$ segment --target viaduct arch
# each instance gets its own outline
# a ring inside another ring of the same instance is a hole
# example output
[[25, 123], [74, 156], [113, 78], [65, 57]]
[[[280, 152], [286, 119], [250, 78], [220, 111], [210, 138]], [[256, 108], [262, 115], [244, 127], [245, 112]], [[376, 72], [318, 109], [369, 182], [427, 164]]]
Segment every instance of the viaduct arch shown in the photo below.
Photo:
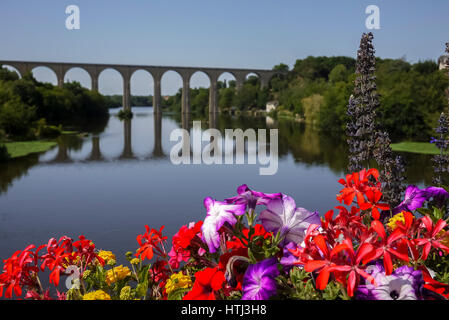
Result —
[[130, 89], [131, 77], [135, 71], [142, 70], [147, 71], [153, 78], [154, 84], [153, 105], [154, 113], [161, 113], [161, 84], [162, 76], [168, 71], [176, 71], [182, 78], [183, 83], [182, 92], [182, 114], [190, 113], [190, 99], [189, 95], [190, 85], [190, 80], [193, 74], [200, 71], [206, 74], [210, 80], [209, 101], [209, 113], [213, 114], [218, 113], [218, 78], [224, 73], [230, 73], [235, 77], [237, 90], [241, 89], [248, 74], [254, 73], [259, 76], [262, 88], [267, 87], [271, 78], [275, 75], [282, 73], [274, 70], [222, 68], [194, 67], [159, 66], [141, 65], [128, 65], [76, 63], [41, 62], [25, 61], [16, 61], [0, 60], [0, 66], [6, 65], [17, 69], [21, 76], [29, 72], [38, 67], [46, 67], [52, 70], [56, 74], [57, 78], [58, 86], [63, 86], [65, 76], [68, 71], [73, 68], [79, 68], [84, 70], [90, 75], [91, 81], [91, 90], [98, 91], [99, 74], [106, 69], [112, 69], [117, 71], [121, 74], [123, 81], [123, 105], [124, 109], [131, 110], [131, 91]]

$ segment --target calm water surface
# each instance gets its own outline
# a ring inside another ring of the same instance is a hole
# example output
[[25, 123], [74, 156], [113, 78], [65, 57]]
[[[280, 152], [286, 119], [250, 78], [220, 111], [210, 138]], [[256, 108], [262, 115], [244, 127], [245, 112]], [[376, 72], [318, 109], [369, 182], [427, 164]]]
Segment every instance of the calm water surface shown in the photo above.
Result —
[[[83, 128], [90, 134], [82, 138], [75, 136], [64, 136], [59, 138], [57, 147], [45, 153], [24, 158], [0, 167], [0, 258], [4, 259], [30, 243], [39, 244], [46, 243], [50, 237], [58, 237], [65, 235], [75, 238], [82, 234], [93, 240], [99, 248], [111, 250], [120, 257], [127, 251], [137, 249], [136, 235], [145, 231], [145, 224], [155, 228], [165, 225], [165, 234], [170, 237], [184, 224], [204, 218], [206, 213], [202, 202], [204, 197], [209, 196], [220, 200], [234, 195], [238, 186], [246, 182], [253, 189], [269, 193], [282, 192], [292, 196], [298, 205], [309, 210], [317, 210], [322, 214], [336, 205], [335, 196], [341, 188], [337, 181], [344, 173], [347, 162], [346, 145], [340, 137], [321, 134], [311, 128], [292, 121], [280, 120], [269, 124], [265, 118], [236, 118], [220, 116], [215, 126], [222, 132], [227, 128], [279, 128], [279, 168], [277, 174], [270, 176], [259, 176], [259, 165], [186, 165], [176, 166], [170, 163], [170, 151], [176, 142], [170, 142], [169, 137], [172, 130], [183, 126], [180, 116], [169, 115], [153, 118], [152, 108], [133, 108], [134, 118], [130, 121], [120, 121], [115, 115], [119, 110], [112, 110], [110, 118], [106, 124]], [[430, 156], [404, 154], [409, 165], [408, 182], [422, 185], [432, 183]], [[203, 130], [208, 128], [207, 119], [203, 119]]]

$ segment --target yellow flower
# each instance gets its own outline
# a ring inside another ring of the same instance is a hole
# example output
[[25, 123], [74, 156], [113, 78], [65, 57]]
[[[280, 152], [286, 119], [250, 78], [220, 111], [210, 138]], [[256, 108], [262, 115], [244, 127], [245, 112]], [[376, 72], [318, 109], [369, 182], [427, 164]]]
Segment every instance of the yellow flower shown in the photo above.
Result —
[[109, 285], [116, 282], [121, 280], [131, 275], [131, 270], [127, 267], [123, 267], [123, 264], [112, 269], [107, 271], [106, 276], [106, 283]]
[[86, 294], [83, 296], [83, 300], [111, 300], [111, 296], [102, 290], [98, 290], [96, 291], [90, 292]]
[[186, 289], [191, 287], [192, 286], [192, 282], [189, 276], [181, 274], [183, 273], [181, 272], [173, 274], [172, 275], [168, 280], [165, 287], [167, 295], [168, 294], [177, 289], [183, 288]]
[[107, 265], [111, 266], [115, 266], [116, 264], [116, 260], [112, 259], [111, 259], [107, 261]]
[[449, 235], [448, 235], [446, 230], [441, 230], [437, 235], [437, 236], [439, 239], [441, 244], [445, 245], [445, 246], [449, 247]]
[[[69, 267], [72, 264], [79, 265], [77, 264], [81, 261], [81, 257], [76, 255], [76, 252], [72, 252], [70, 255], [72, 256], [70, 257], [65, 257], [62, 264], [64, 267], [65, 268]], [[74, 257], [76, 256], [76, 258]]]
[[89, 277], [92, 273], [92, 271], [90, 270], [85, 270], [83, 274], [83, 278], [82, 276], [83, 280], [85, 280], [89, 278]]
[[391, 218], [389, 220], [387, 224], [387, 225], [392, 231], [394, 230], [398, 227], [397, 222], [402, 222], [400, 223], [405, 224], [405, 220], [403, 212], [402, 212], [395, 215]]
[[116, 260], [116, 256], [110, 251], [106, 251], [102, 250], [98, 253], [98, 256], [102, 258], [105, 262], [107, 264], [109, 260]]
[[137, 258], [134, 258], [129, 262], [133, 265], [138, 265], [139, 264], [141, 260]]

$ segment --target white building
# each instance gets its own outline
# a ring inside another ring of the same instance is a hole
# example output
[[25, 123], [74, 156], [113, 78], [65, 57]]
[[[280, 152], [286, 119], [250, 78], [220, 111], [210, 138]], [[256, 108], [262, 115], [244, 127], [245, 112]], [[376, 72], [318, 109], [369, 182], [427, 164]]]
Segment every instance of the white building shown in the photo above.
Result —
[[439, 69], [440, 70], [441, 70], [449, 67], [449, 55], [443, 55], [438, 59]]
[[278, 101], [269, 101], [271, 102], [267, 102], [266, 107], [266, 112], [268, 113], [277, 108], [279, 104]]

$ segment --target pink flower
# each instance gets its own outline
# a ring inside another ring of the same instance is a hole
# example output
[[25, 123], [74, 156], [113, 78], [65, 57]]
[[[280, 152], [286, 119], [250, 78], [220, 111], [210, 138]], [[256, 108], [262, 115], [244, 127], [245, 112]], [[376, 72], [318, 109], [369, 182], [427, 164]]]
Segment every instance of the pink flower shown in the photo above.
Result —
[[171, 267], [175, 269], [179, 268], [180, 264], [182, 261], [186, 262], [189, 260], [190, 256], [190, 252], [182, 249], [183, 248], [178, 249], [176, 252], [173, 246], [172, 248], [168, 254], [170, 257], [169, 262]]
[[173, 236], [172, 241], [172, 247], [169, 253], [170, 259], [169, 261], [172, 268], [179, 268], [181, 262], [183, 261], [187, 262], [189, 259], [191, 254], [191, 250], [195, 250], [199, 243], [201, 243], [200, 236], [201, 238], [201, 233], [200, 233], [203, 222], [199, 221], [200, 222], [192, 222], [187, 226], [182, 226], [178, 232]]

